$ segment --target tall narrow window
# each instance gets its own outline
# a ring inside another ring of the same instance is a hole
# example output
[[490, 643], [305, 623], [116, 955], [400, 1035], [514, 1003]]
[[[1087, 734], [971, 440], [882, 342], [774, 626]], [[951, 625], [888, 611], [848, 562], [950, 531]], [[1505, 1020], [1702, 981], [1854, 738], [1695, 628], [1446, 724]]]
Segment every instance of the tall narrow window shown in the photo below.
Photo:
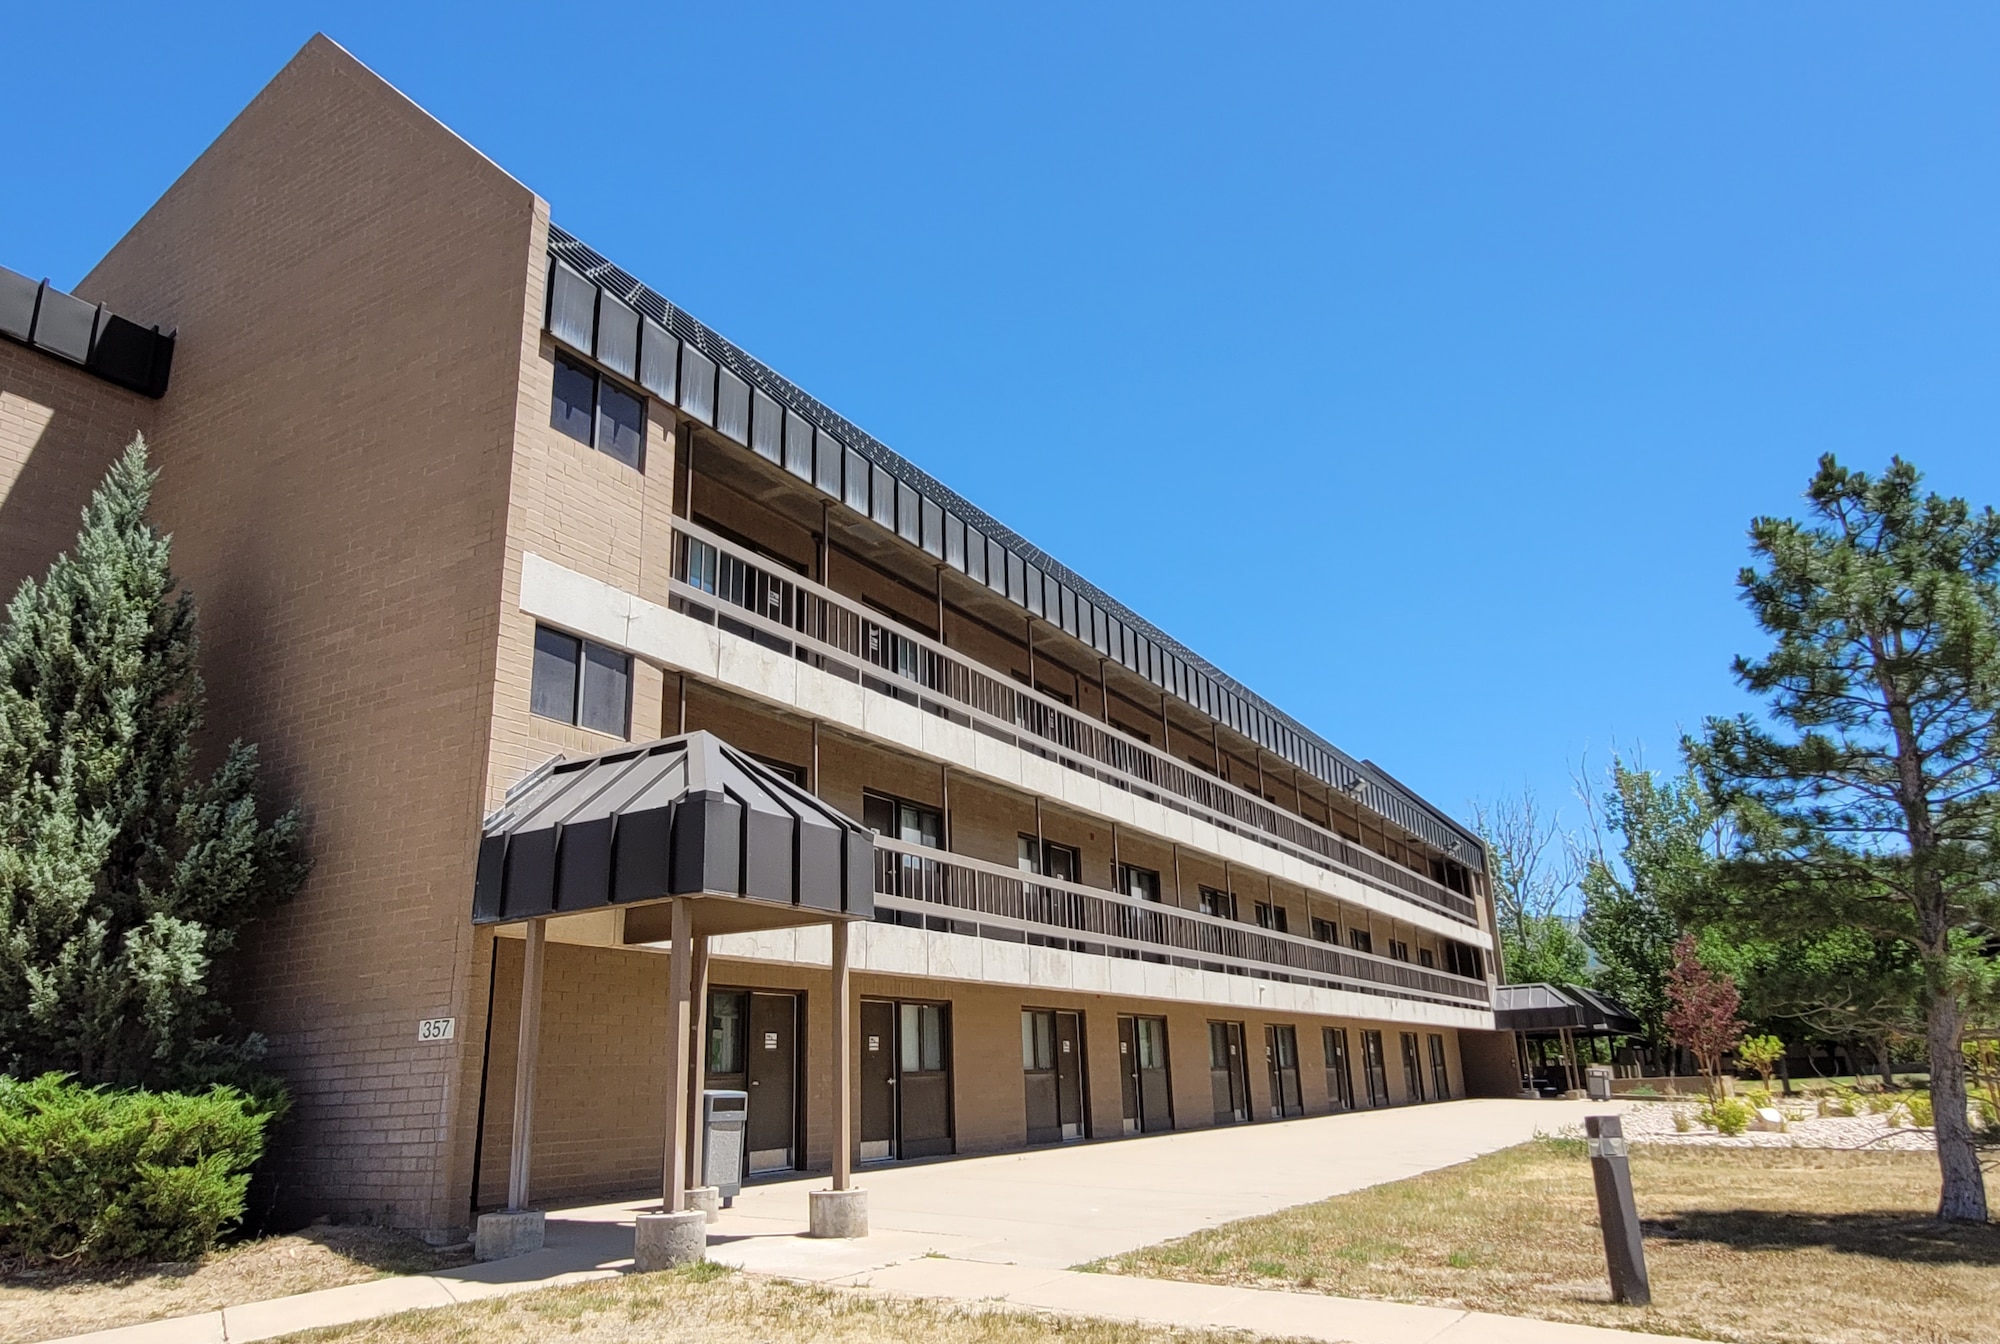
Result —
[[581, 655], [581, 641], [561, 632], [538, 626], [535, 633], [535, 647], [531, 689], [531, 710], [535, 715], [573, 723]]
[[622, 737], [628, 733], [631, 671], [629, 656], [586, 641], [584, 648], [584, 671], [581, 697], [577, 721], [579, 726]]
[[600, 451], [635, 469], [643, 469], [644, 425], [644, 404], [639, 398], [623, 390], [608, 380], [603, 380], [599, 389], [596, 445]]
[[596, 376], [590, 369], [558, 355], [555, 361], [551, 426], [584, 445], [592, 445], [595, 408]]

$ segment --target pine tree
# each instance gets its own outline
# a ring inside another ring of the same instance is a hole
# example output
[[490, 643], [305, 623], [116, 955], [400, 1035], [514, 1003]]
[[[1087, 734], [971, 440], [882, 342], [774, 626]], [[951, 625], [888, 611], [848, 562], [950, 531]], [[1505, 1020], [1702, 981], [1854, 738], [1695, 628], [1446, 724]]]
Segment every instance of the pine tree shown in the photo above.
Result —
[[1917, 470], [1896, 458], [1879, 478], [1848, 470], [1827, 456], [1806, 492], [1814, 520], [1756, 518], [1750, 532], [1756, 561], [1738, 579], [1748, 607], [1774, 643], [1765, 657], [1736, 659], [1738, 680], [1767, 701], [1769, 720], [1712, 719], [1691, 755], [1712, 795], [1729, 808], [1741, 841], [1709, 916], [1773, 938], [1812, 937], [1847, 928], [1909, 949], [1919, 977], [1941, 1173], [1940, 1218], [1985, 1222], [1989, 1206], [1970, 1128], [1961, 1044], [1969, 1021], [1993, 1005], [2000, 975], [1992, 940], [2000, 915], [2000, 515], [1920, 490]]
[[196, 606], [170, 571], [171, 542], [146, 519], [154, 477], [139, 438], [112, 468], [86, 508], [74, 551], [56, 558], [43, 581], [24, 580], [0, 627], [0, 1069], [21, 1078], [59, 1069], [90, 1083], [173, 1085], [228, 1071], [260, 1055], [262, 1042], [237, 1030], [220, 998], [220, 964], [249, 918], [298, 890], [307, 870], [295, 811], [267, 823], [257, 817], [255, 747], [233, 742], [213, 775], [199, 780], [192, 772], [194, 740], [202, 724], [204, 688], [196, 669]]

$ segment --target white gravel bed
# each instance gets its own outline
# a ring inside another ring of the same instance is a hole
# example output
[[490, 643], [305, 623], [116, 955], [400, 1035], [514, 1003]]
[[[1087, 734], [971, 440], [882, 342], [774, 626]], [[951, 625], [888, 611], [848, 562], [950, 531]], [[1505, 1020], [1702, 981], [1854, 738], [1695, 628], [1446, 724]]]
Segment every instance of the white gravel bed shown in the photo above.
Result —
[[[1635, 1106], [1624, 1114], [1624, 1131], [1630, 1141], [1650, 1144], [1747, 1148], [1809, 1148], [1884, 1151], [1934, 1151], [1936, 1142], [1930, 1130], [1910, 1127], [1905, 1116], [1902, 1126], [1891, 1128], [1885, 1116], [1869, 1114], [1846, 1117], [1818, 1117], [1809, 1103], [1776, 1104], [1780, 1113], [1805, 1113], [1809, 1118], [1790, 1120], [1784, 1132], [1750, 1130], [1738, 1136], [1725, 1136], [1701, 1125], [1696, 1116], [1700, 1101], [1685, 1099], [1675, 1102], [1649, 1102]], [[1692, 1127], [1686, 1134], [1676, 1130], [1674, 1118], [1676, 1111], [1685, 1113]]]

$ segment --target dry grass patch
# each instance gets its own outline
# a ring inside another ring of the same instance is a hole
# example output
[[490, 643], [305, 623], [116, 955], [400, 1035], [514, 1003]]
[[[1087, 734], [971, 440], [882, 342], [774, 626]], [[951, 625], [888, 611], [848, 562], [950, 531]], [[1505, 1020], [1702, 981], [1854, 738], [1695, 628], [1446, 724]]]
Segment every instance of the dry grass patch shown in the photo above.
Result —
[[398, 1274], [426, 1273], [468, 1262], [470, 1254], [441, 1255], [413, 1236], [380, 1228], [317, 1225], [297, 1234], [266, 1238], [224, 1248], [194, 1264], [146, 1265], [72, 1272], [57, 1270], [0, 1273], [0, 1344], [18, 1344], [157, 1319], [193, 1314]]
[[1759, 1344], [1986, 1344], [2000, 1335], [2000, 1226], [1952, 1227], [1931, 1221], [1939, 1187], [1935, 1158], [1930, 1154], [1635, 1147], [1632, 1162], [1654, 1299], [1649, 1309], [1610, 1303], [1589, 1163], [1580, 1140], [1541, 1140], [1423, 1176], [1228, 1225], [1088, 1266], [1108, 1273], [1322, 1291]]
[[743, 1275], [709, 1263], [684, 1270], [630, 1276], [401, 1315], [287, 1337], [295, 1344], [531, 1344], [557, 1337], [571, 1344], [693, 1344], [768, 1344], [772, 1341], [811, 1341], [815, 1344], [1030, 1344], [1049, 1339], [1085, 1344], [1243, 1344], [1241, 1333], [1181, 1330], [1063, 1317], [990, 1307], [886, 1298]]

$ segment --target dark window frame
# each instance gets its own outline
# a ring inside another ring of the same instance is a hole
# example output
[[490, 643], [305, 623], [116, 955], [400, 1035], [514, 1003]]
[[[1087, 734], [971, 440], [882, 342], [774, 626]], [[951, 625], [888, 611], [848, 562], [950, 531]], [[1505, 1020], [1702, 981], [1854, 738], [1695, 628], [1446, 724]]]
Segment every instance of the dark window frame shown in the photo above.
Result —
[[[538, 622], [535, 628], [535, 655], [531, 666], [530, 711], [533, 716], [629, 741], [631, 737], [631, 711], [634, 681], [634, 659], [630, 653], [582, 637], [565, 630]], [[617, 732], [585, 723], [583, 716], [588, 693], [587, 685], [593, 652], [621, 663], [623, 668], [622, 726]], [[540, 680], [544, 635], [565, 641], [574, 652], [574, 661], [567, 664], [572, 669], [567, 718], [536, 707], [536, 690]]]
[[[552, 377], [550, 427], [562, 436], [609, 457], [644, 475], [646, 462], [649, 415], [648, 395], [609, 375], [590, 363], [559, 350], [553, 356], [555, 368]], [[601, 442], [604, 420], [605, 390], [608, 386], [615, 395], [634, 401], [637, 409], [637, 448], [631, 459]], [[588, 409], [589, 438], [582, 438], [565, 424], [561, 409], [574, 404], [559, 399], [559, 390], [564, 370], [590, 379], [590, 403]]]

